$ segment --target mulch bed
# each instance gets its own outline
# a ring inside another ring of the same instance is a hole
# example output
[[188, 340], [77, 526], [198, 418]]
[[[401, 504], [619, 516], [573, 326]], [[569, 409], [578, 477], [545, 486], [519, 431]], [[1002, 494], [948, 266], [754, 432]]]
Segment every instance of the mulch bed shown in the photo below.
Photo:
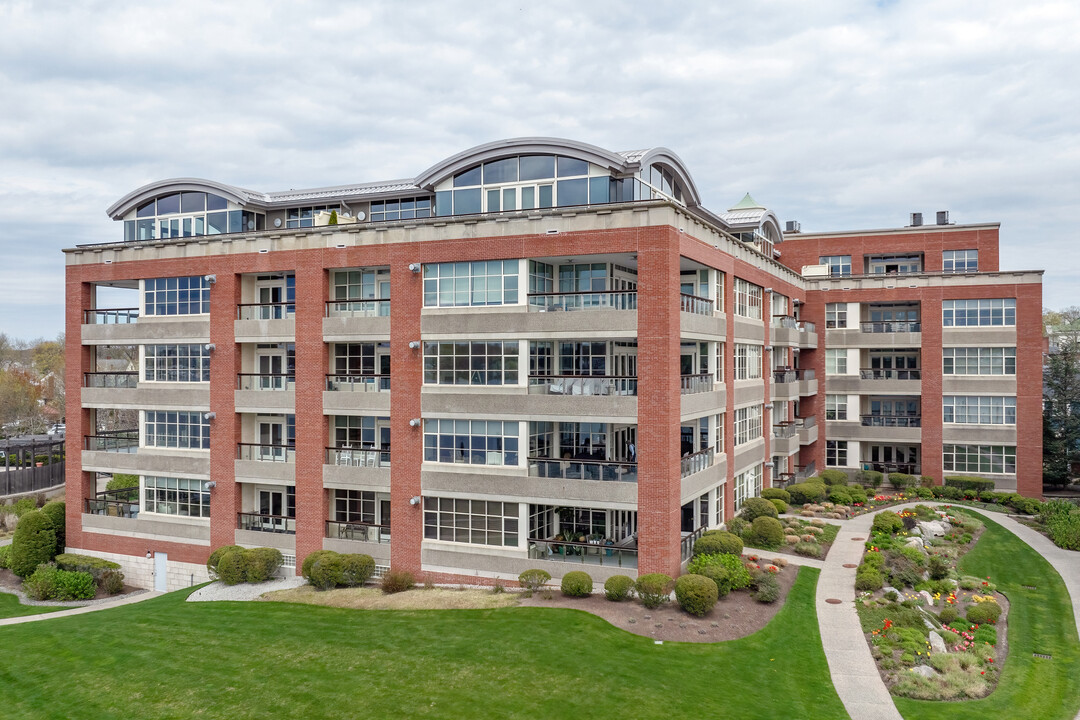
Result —
[[[720, 600], [714, 608], [701, 619], [684, 612], [674, 600], [653, 610], [646, 609], [636, 600], [617, 602], [608, 601], [602, 593], [585, 598], [564, 597], [557, 588], [552, 590], [552, 599], [544, 600], [539, 592], [531, 598], [521, 598], [520, 605], [524, 607], [552, 607], [582, 610], [602, 618], [618, 628], [637, 635], [665, 641], [710, 643], [738, 639], [752, 634], [766, 626], [784, 604], [798, 572], [798, 566], [789, 565], [776, 575], [781, 589], [781, 596], [775, 603], [767, 604], [756, 602], [746, 590], [732, 592]], [[763, 562], [771, 556], [762, 556]]]

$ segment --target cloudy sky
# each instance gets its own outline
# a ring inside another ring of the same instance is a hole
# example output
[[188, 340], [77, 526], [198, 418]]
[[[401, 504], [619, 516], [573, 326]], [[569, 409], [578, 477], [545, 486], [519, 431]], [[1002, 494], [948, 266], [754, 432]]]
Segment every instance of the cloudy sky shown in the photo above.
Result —
[[1076, 252], [1080, 189], [1080, 3], [908, 1], [616, 2], [460, 2], [338, 3], [300, 2], [0, 2], [0, 332], [24, 338], [55, 335], [63, 328], [63, 246], [122, 239], [122, 227], [103, 212], [110, 203], [149, 180], [196, 175], [264, 191], [412, 177], [442, 158], [482, 142], [524, 135], [566, 136], [618, 151], [665, 144], [684, 158], [710, 210], [724, 210], [747, 192], [808, 231], [903, 226], [910, 211], [950, 210], [956, 223], [1000, 221], [1003, 269], [1046, 268], [1044, 305], [1079, 305], [1080, 254]]

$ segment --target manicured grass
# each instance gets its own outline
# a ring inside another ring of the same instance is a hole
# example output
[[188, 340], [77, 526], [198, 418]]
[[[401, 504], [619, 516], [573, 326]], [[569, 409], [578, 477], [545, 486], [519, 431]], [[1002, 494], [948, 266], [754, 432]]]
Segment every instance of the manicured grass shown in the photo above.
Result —
[[[1072, 720], [1080, 706], [1080, 675], [1076, 672], [1080, 659], [1080, 651], [1070, 598], [1061, 578], [1049, 563], [1021, 540], [995, 522], [974, 512], [986, 523], [986, 530], [974, 547], [960, 562], [960, 571], [980, 578], [988, 575], [1010, 602], [1008, 621], [1008, 657], [997, 689], [985, 699], [944, 703], [895, 698], [895, 703], [906, 720], [982, 720], [993, 717], [1006, 717], [1019, 712], [1025, 717], [1043, 720]], [[1033, 658], [1035, 652], [1052, 655], [1052, 660]], [[1025, 590], [1022, 585], [1036, 586], [1036, 590]]]
[[[817, 628], [813, 602], [818, 570], [802, 568], [785, 606], [765, 629], [745, 639], [720, 644], [654, 643], [579, 611], [536, 608], [447, 611], [359, 611], [280, 603], [185, 603], [182, 592], [98, 613], [0, 629], [0, 644], [18, 649], [17, 663], [0, 661], [4, 718], [236, 718], [298, 717], [313, 718], [481, 718], [716, 717], [773, 720], [848, 718], [831, 684]], [[655, 614], [665, 618], [676, 610], [662, 609]]]
[[55, 612], [60, 610], [69, 609], [64, 607], [36, 606], [30, 606], [21, 604], [17, 596], [6, 593], [0, 593], [0, 619]]

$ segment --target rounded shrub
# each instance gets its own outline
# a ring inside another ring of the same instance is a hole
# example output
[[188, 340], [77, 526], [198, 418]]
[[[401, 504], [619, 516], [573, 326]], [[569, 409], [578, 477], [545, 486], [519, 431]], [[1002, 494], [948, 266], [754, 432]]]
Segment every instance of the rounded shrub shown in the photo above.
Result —
[[844, 471], [836, 469], [826, 469], [820, 473], [820, 478], [825, 484], [830, 486], [839, 485], [846, 485], [848, 482], [848, 476]]
[[124, 577], [123, 573], [115, 570], [106, 570], [102, 575], [100, 581], [100, 588], [109, 594], [114, 595], [123, 591], [124, 581]]
[[56, 554], [56, 537], [51, 519], [39, 510], [35, 510], [26, 513], [20, 520], [13, 537], [10, 564], [11, 571], [20, 577], [26, 578], [33, 574], [39, 565], [52, 561]]
[[741, 556], [726, 554], [715, 555], [703, 555], [693, 558], [688, 565], [688, 572], [692, 574], [698, 574], [712, 579], [717, 586], [719, 596], [724, 597], [731, 591], [748, 587], [753, 579], [743, 562]]
[[374, 575], [375, 567], [375, 561], [370, 555], [354, 553], [341, 556], [341, 564], [342, 584], [348, 587], [361, 587]]
[[218, 567], [221, 559], [225, 553], [232, 551], [243, 551], [242, 547], [235, 545], [226, 545], [218, 548], [211, 553], [206, 564], [209, 576], [213, 580], [219, 579]]
[[959, 619], [959, 614], [954, 605], [946, 605], [940, 612], [938, 616], [940, 621], [944, 626], [954, 622]]
[[861, 591], [875, 591], [881, 589], [884, 584], [882, 576], [879, 570], [862, 564], [856, 572], [855, 589]]
[[551, 579], [551, 575], [547, 571], [540, 569], [530, 569], [522, 572], [519, 576], [519, 585], [525, 590], [527, 595], [530, 595], [541, 588]]
[[93, 577], [88, 572], [74, 572], [58, 570], [57, 575], [57, 584], [54, 599], [62, 601], [85, 600], [91, 599], [95, 596], [97, 587]]
[[628, 576], [624, 575], [616, 575], [607, 579], [604, 584], [605, 595], [609, 601], [621, 601], [629, 598], [632, 593], [634, 585], [634, 580]]
[[884, 480], [883, 472], [870, 470], [860, 470], [857, 476], [858, 482], [875, 490], [881, 486]]
[[726, 554], [741, 555], [743, 548], [743, 540], [736, 535], [730, 532], [719, 531], [714, 533], [710, 531], [701, 537], [694, 543], [693, 555]]
[[39, 567], [28, 577], [23, 581], [23, 591], [32, 599], [38, 601], [48, 600], [56, 596], [59, 570], [55, 566], [46, 564]]
[[919, 487], [915, 489], [915, 492], [920, 499], [929, 499], [933, 498], [933, 493], [931, 489], [927, 487]]
[[235, 585], [246, 581], [247, 577], [247, 551], [243, 549], [231, 550], [224, 553], [219, 560], [217, 572], [220, 580], [227, 585]]
[[778, 514], [788, 512], [789, 506], [782, 500], [775, 498], [770, 500], [770, 501], [775, 507]]
[[743, 502], [740, 514], [745, 520], [752, 523], [757, 517], [769, 517], [776, 518], [778, 514], [776, 508], [769, 500], [758, 497], [754, 497], [748, 499]]
[[829, 501], [835, 504], [842, 505], [850, 505], [853, 501], [851, 493], [846, 486], [835, 485], [830, 487], [828, 497]]
[[863, 556], [862, 564], [880, 570], [884, 568], [885, 564], [885, 558], [883, 554], [879, 552], [868, 552]]
[[747, 521], [740, 517], [734, 517], [726, 522], [725, 525], [727, 531], [736, 535], [741, 535], [749, 525]]
[[343, 582], [342, 572], [341, 555], [334, 551], [323, 550], [314, 552], [306, 556], [302, 564], [302, 576], [314, 587], [321, 590], [327, 590], [335, 587]]
[[593, 580], [588, 574], [582, 571], [572, 571], [565, 574], [562, 579], [560, 587], [563, 595], [570, 597], [586, 597], [591, 594], [593, 587]]
[[791, 495], [787, 490], [780, 488], [766, 488], [761, 493], [761, 497], [767, 499], [778, 499], [787, 504], [791, 504]]
[[66, 545], [66, 504], [62, 501], [52, 501], [47, 503], [41, 508], [41, 512], [49, 518], [54, 532], [56, 536], [56, 553], [63, 553]]
[[258, 583], [267, 581], [276, 573], [283, 563], [282, 553], [276, 548], [261, 547], [245, 550], [246, 570], [246, 582], [251, 583]]
[[780, 596], [780, 588], [779, 583], [775, 575], [766, 572], [758, 575], [756, 579], [756, 589], [752, 596], [757, 602], [769, 604], [777, 601]]
[[874, 518], [872, 526], [874, 531], [890, 534], [894, 534], [903, 530], [904, 526], [902, 518], [896, 513], [886, 510], [878, 513]]
[[845, 488], [848, 492], [851, 498], [852, 503], [856, 503], [865, 504], [868, 499], [867, 493], [864, 487], [860, 485], [850, 485]]
[[395, 571], [391, 570], [382, 577], [381, 589], [384, 594], [392, 594], [413, 589], [415, 586], [415, 578], [412, 573], [405, 571]]
[[996, 623], [1001, 616], [1002, 610], [1000, 606], [997, 602], [990, 600], [972, 604], [967, 607], [966, 614], [967, 621], [974, 624]]
[[710, 578], [694, 574], [688, 574], [678, 578], [675, 583], [675, 593], [676, 599], [682, 609], [691, 614], [700, 617], [708, 613], [715, 605], [718, 600], [718, 592], [717, 585]]
[[653, 609], [668, 601], [672, 587], [672, 578], [666, 574], [658, 573], [651, 573], [639, 577], [635, 583], [635, 590], [642, 603], [646, 608]]
[[784, 537], [785, 533], [783, 525], [775, 518], [762, 516], [754, 519], [747, 534], [747, 541], [754, 546], [769, 549], [773, 549], [784, 544]]
[[816, 480], [812, 480], [801, 483], [791, 484], [787, 489], [791, 497], [791, 503], [798, 505], [803, 505], [809, 503], [817, 503], [823, 500], [826, 494], [826, 487], [824, 483]]

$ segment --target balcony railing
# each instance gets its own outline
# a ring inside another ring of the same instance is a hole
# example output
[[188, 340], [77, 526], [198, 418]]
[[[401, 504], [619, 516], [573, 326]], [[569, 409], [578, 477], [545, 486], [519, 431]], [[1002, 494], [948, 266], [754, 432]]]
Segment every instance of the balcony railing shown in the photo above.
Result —
[[114, 431], [102, 431], [95, 435], [84, 436], [84, 449], [89, 451], [128, 453], [133, 453], [137, 451], [139, 444], [139, 429], [123, 429]]
[[799, 481], [803, 481], [815, 475], [816, 473], [816, 462], [811, 462], [804, 466], [796, 466], [796, 479]]
[[921, 369], [892, 369], [864, 368], [860, 370], [860, 378], [863, 380], [917, 380], [921, 379]]
[[708, 316], [712, 316], [714, 302], [710, 299], [690, 294], [680, 293], [680, 311], [689, 313]]
[[816, 379], [815, 369], [807, 369], [800, 369], [796, 370], [798, 380], [803, 381], [808, 381]]
[[342, 539], [381, 543], [390, 543], [391, 539], [390, 526], [371, 523], [353, 522], [326, 521], [325, 537], [333, 539]]
[[96, 493], [95, 499], [99, 500], [130, 503], [138, 503], [140, 487], [137, 485], [129, 487], [103, 491]]
[[239, 373], [237, 377], [237, 390], [287, 390], [292, 389], [295, 383], [295, 376], [286, 374], [273, 374]]
[[637, 396], [637, 377], [621, 376], [582, 376], [560, 375], [529, 375], [529, 394], [568, 395], [606, 395]]
[[799, 329], [798, 321], [793, 316], [783, 315], [773, 315], [772, 320], [772, 327], [779, 328], [791, 329], [795, 330]]
[[528, 541], [528, 553], [530, 558], [537, 559], [622, 567], [638, 567], [638, 551], [636, 547], [630, 548], [604, 540], [583, 543], [531, 537]]
[[885, 427], [904, 428], [921, 427], [921, 416], [903, 415], [861, 415], [861, 425], [867, 427]]
[[713, 464], [714, 456], [714, 448], [707, 448], [681, 458], [680, 465], [681, 473], [681, 477], [684, 478], [701, 471], [709, 467]]
[[864, 322], [860, 323], [861, 332], [866, 333], [908, 333], [921, 332], [921, 322], [917, 321], [898, 321], [896, 322]]
[[390, 390], [391, 375], [342, 375], [326, 374], [326, 391], [374, 392], [385, 392]]
[[245, 443], [238, 443], [237, 450], [237, 459], [249, 461], [281, 462], [290, 463], [295, 463], [295, 447], [290, 445], [280, 445]]
[[360, 467], [390, 467], [390, 449], [379, 449], [336, 447], [327, 447], [325, 463], [329, 465]]
[[693, 551], [693, 547], [697, 540], [703, 535], [707, 528], [703, 526], [696, 530], [682, 535], [680, 542], [680, 551], [681, 561], [686, 561], [692, 558]]
[[624, 482], [637, 482], [637, 463], [632, 463], [588, 460], [584, 459], [561, 459], [535, 458], [529, 457], [529, 476], [553, 478]]
[[238, 513], [237, 528], [241, 530], [290, 534], [296, 534], [296, 521], [294, 517], [252, 513]]
[[139, 315], [139, 308], [118, 308], [116, 309], [89, 309], [84, 311], [83, 316], [83, 324], [102, 325], [129, 324], [137, 322]]
[[637, 290], [615, 290], [611, 291], [560, 293], [536, 293], [528, 295], [529, 310], [541, 312], [550, 311], [607, 310], [637, 310]]
[[798, 373], [796, 370], [786, 369], [781, 370], [773, 370], [773, 381], [778, 384], [785, 383], [792, 383], [798, 381]]
[[704, 373], [702, 374], [682, 375], [680, 379], [680, 386], [682, 395], [699, 393], [712, 391], [714, 379], [711, 373]]
[[89, 388], [124, 389], [133, 389], [137, 387], [139, 376], [138, 372], [130, 371], [132, 372], [92, 372], [84, 373], [84, 387]]
[[95, 498], [85, 500], [84, 512], [87, 514], [126, 518], [132, 519], [138, 516], [140, 509], [140, 504], [137, 502], [129, 502], [123, 501]]
[[816, 326], [814, 322], [804, 321], [799, 323], [799, 330], [810, 333], [816, 333]]
[[772, 434], [774, 438], [778, 438], [780, 439], [793, 437], [797, 435], [798, 428], [794, 422], [782, 422], [773, 426]]
[[797, 478], [796, 473], [781, 472], [776, 474], [773, 486], [782, 488], [795, 482]]
[[241, 320], [277, 320], [291, 318], [295, 311], [295, 303], [247, 303], [237, 305], [237, 318]]
[[887, 474], [892, 473], [911, 474], [916, 475], [920, 474], [919, 467], [917, 464], [907, 463], [886, 463], [870, 461], [862, 461], [862, 469], [867, 470], [873, 470]]
[[388, 317], [390, 313], [390, 298], [354, 300], [335, 300], [326, 302], [326, 317]]
[[816, 426], [816, 416], [807, 416], [805, 417], [795, 417], [794, 424], [800, 428], [808, 428]]

